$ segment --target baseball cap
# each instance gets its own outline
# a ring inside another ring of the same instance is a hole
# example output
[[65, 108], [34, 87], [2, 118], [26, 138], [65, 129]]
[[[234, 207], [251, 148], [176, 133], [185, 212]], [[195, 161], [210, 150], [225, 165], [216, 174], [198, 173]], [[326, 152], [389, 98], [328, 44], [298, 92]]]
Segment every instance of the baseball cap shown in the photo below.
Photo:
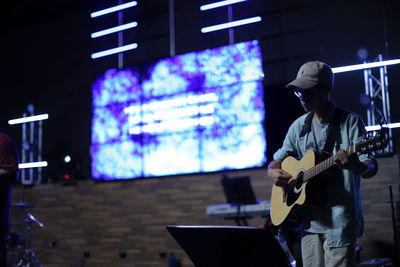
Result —
[[333, 87], [334, 75], [332, 71], [330, 66], [325, 63], [318, 61], [311, 61], [303, 64], [300, 68], [297, 75], [296, 79], [290, 83], [286, 85], [286, 88], [296, 87], [304, 90], [312, 88], [318, 85], [324, 85]]

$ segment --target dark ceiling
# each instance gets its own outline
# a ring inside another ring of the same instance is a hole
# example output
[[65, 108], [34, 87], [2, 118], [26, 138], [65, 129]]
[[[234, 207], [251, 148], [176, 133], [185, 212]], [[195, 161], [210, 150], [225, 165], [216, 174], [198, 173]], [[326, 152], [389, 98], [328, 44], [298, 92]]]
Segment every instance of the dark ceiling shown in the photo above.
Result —
[[2, 1], [0, 5], [0, 31], [7, 31], [27, 26], [46, 22], [57, 19], [63, 16], [83, 8], [88, 8], [93, 0], [21, 0], [17, 1], [9, 0], [7, 1]]
[[[50, 21], [59, 19], [69, 14], [82, 10], [87, 10], [88, 14], [94, 11], [113, 6], [119, 1], [117, 0], [103, 0], [99, 1], [95, 0], [22, 0], [18, 1], [10, 0], [1, 2], [0, 7], [0, 32], [8, 31], [32, 25], [49, 22]], [[141, 4], [140, 17], [153, 17], [165, 13], [168, 8], [168, 1], [151, 0], [147, 0]], [[129, 2], [127, 0], [122, 2]]]

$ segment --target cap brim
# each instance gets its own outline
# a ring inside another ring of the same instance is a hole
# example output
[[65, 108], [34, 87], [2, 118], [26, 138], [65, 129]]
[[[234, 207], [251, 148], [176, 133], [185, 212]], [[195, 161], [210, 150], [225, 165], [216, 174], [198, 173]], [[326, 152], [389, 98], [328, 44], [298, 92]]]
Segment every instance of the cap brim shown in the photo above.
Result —
[[312, 88], [319, 84], [318, 83], [318, 82], [313, 81], [299, 78], [297, 78], [290, 83], [286, 85], [286, 88], [292, 88], [294, 87], [299, 88], [304, 90]]

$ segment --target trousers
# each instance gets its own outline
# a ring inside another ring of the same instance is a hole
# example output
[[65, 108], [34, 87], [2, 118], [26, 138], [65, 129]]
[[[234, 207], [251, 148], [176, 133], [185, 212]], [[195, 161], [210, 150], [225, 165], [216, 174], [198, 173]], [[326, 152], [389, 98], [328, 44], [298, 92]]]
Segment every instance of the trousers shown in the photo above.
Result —
[[302, 237], [301, 243], [302, 255], [303, 267], [356, 267], [355, 258], [355, 242], [343, 247], [328, 247], [327, 244], [326, 239], [324, 234], [316, 234], [308, 233]]

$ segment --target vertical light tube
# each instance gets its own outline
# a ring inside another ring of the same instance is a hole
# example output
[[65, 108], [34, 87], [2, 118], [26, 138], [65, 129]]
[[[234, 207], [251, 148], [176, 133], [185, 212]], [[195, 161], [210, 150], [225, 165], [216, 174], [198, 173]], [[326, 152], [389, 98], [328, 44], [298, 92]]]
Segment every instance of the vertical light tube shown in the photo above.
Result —
[[[118, 56], [118, 65], [119, 69], [122, 69], [124, 64], [123, 61], [123, 53], [119, 53]], [[123, 44], [123, 31], [119, 31], [121, 32], [118, 32], [118, 45], [120, 48]], [[123, 24], [123, 13], [124, 12], [120, 11], [118, 13], [118, 24], [119, 26]], [[120, 6], [122, 4], [122, 0], [118, 0]]]
[[[370, 94], [369, 87], [370, 89], [369, 80], [369, 75], [370, 69], [364, 69], [364, 75], [365, 89], [365, 93], [372, 101], [372, 98]], [[367, 108], [367, 125], [372, 125], [375, 123], [372, 121], [371, 112], [370, 108]]]
[[[29, 161], [32, 162], [34, 161], [34, 152], [31, 148], [31, 147], [34, 143], [34, 122], [30, 122], [29, 125], [30, 134], [29, 135]], [[31, 184], [34, 184], [34, 171], [31, 167], [29, 170], [29, 180]], [[33, 115], [32, 113], [31, 115]]]
[[[42, 160], [42, 139], [43, 129], [42, 131], [43, 121], [41, 120], [37, 123], [39, 124], [38, 135], [38, 162], [41, 162]], [[42, 177], [42, 168], [39, 167], [37, 171], [38, 173], [38, 178], [41, 183]]]
[[[21, 158], [21, 162], [26, 162], [26, 152], [24, 148], [28, 142], [27, 139], [27, 130], [26, 123], [23, 123], [22, 126], [22, 145]], [[23, 185], [26, 178], [26, 171], [27, 170], [23, 169], [21, 171], [21, 182]], [[28, 115], [25, 113], [24, 112], [23, 117], [25, 117]], [[22, 202], [23, 200], [23, 195], [22, 197]]]
[[[229, 30], [229, 44], [234, 44], [234, 30], [235, 29], [231, 28]], [[231, 22], [233, 21], [233, 10], [231, 5], [229, 5], [228, 8], [228, 21]]]
[[169, 6], [170, 14], [169, 18], [170, 28], [170, 57], [176, 56], [175, 55], [175, 24], [174, 5], [174, 0], [169, 0]]

